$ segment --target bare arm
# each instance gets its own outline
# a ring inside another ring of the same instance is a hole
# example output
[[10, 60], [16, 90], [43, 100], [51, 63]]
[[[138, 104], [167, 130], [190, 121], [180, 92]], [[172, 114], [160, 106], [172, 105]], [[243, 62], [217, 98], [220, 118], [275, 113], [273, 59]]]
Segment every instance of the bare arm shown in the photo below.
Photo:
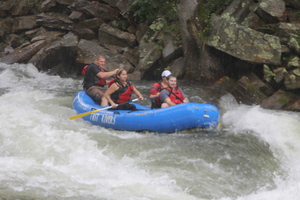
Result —
[[160, 96], [160, 86], [159, 88], [158, 83], [154, 83], [151, 88], [150, 90], [149, 97], [151, 100], [155, 100], [156, 98]]
[[144, 99], [139, 91], [134, 87], [133, 88], [133, 92], [141, 99], [139, 100], [143, 100]]
[[115, 102], [114, 103], [110, 97], [111, 94], [117, 90], [118, 90], [119, 87], [115, 84], [117, 83], [113, 83], [107, 90], [104, 94], [104, 96], [108, 101], [111, 105], [111, 106], [115, 108], [117, 105]]
[[176, 104], [172, 102], [170, 98], [166, 98], [164, 101], [165, 104], [166, 102], [169, 106], [173, 106], [176, 105]]
[[157, 93], [153, 95], [149, 95], [150, 100], [151, 99], [154, 99], [160, 96], [160, 92], [157, 92]]
[[189, 99], [187, 98], [186, 97], [183, 101], [183, 103], [189, 102]]
[[97, 73], [97, 77], [102, 78], [106, 78], [110, 77], [114, 75], [118, 72], [119, 69], [115, 69], [115, 70], [107, 72], [101, 72]]

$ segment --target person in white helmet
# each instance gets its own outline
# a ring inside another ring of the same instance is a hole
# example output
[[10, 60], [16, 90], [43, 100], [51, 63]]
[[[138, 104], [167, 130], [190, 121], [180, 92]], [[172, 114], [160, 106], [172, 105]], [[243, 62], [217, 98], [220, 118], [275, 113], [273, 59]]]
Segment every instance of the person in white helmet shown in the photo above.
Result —
[[152, 103], [151, 108], [161, 108], [161, 105], [162, 103], [160, 99], [160, 92], [164, 89], [168, 87], [167, 78], [167, 77], [171, 75], [171, 72], [168, 70], [166, 70], [161, 73], [162, 80], [153, 84], [150, 90], [149, 97]]

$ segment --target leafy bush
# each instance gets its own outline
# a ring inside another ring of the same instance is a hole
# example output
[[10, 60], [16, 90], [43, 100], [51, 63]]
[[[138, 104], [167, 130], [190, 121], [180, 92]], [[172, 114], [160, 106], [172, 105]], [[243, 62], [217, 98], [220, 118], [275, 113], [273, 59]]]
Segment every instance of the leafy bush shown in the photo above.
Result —
[[144, 22], [148, 21], [150, 23], [155, 20], [158, 16], [164, 16], [165, 19], [169, 21], [169, 20], [173, 20], [176, 16], [177, 19], [177, 5], [179, 2], [179, 0], [167, 0], [169, 1], [163, 0], [133, 0], [128, 10], [125, 14], [126, 15], [137, 23]]

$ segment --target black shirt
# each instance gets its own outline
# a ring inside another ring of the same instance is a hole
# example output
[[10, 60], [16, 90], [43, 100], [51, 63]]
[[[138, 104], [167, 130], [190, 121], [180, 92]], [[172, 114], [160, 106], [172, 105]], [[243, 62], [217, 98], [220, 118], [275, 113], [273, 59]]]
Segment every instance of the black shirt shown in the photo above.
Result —
[[[91, 64], [90, 64], [86, 71], [86, 73], [84, 77], [83, 86], [84, 89], [86, 90], [90, 88], [92, 86], [98, 86], [99, 84], [98, 85], [99, 78], [97, 76], [98, 73], [104, 71], [104, 68], [102, 71], [99, 66], [93, 63]], [[103, 87], [105, 85], [104, 83]]]

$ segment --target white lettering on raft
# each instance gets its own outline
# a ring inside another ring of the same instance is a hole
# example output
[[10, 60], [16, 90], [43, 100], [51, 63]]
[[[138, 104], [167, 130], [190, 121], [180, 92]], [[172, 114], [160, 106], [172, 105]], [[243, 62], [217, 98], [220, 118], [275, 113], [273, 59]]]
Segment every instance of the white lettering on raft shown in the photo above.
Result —
[[102, 115], [101, 121], [102, 123], [111, 124], [115, 124], [116, 121], [116, 117], [104, 115]]
[[93, 121], [97, 122], [98, 120], [98, 118], [99, 114], [93, 113], [92, 115], [91, 113], [90, 120]]
[[[101, 123], [110, 124], [115, 124], [116, 122], [116, 117], [106, 115], [102, 115], [101, 119]], [[91, 113], [90, 120], [93, 121], [97, 122], [99, 117], [99, 114], [95, 113], [93, 113], [92, 115]]]
[[137, 114], [134, 115], [138, 116], [146, 116], [148, 114], [146, 113], [141, 113]]

